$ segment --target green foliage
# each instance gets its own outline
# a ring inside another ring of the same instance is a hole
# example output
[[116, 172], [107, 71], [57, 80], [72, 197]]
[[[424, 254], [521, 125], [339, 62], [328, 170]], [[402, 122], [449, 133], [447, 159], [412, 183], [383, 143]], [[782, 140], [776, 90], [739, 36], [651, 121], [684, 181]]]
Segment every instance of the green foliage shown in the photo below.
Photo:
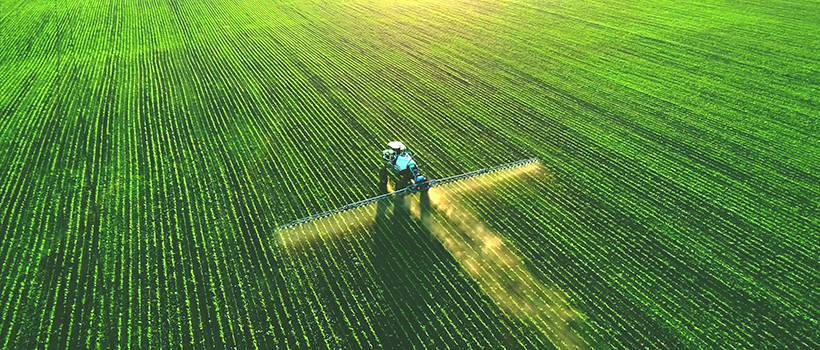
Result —
[[[820, 9], [815, 1], [685, 2], [664, 0], [592, 1], [375, 1], [188, 0], [103, 2], [91, 0], [68, 2], [8, 0], [0, 3], [0, 292], [0, 348], [377, 348], [552, 348], [580, 338], [579, 346], [597, 348], [818, 348], [820, 193], [820, 90]], [[389, 218], [335, 239], [319, 239], [293, 250], [273, 228], [293, 220], [377, 195], [379, 152], [389, 140], [402, 140], [416, 152], [425, 175], [438, 178], [536, 156], [548, 168], [549, 178], [501, 182], [490, 191], [457, 197], [465, 217], [477, 218], [504, 243], [511, 265], [477, 265], [500, 280], [476, 273], [458, 251], [480, 251], [453, 216], [433, 216], [429, 226], [392, 208]], [[546, 299], [567, 307], [523, 313]], [[545, 320], [558, 310], [573, 310], [563, 323]], [[521, 299], [504, 299], [493, 287], [522, 292]]]

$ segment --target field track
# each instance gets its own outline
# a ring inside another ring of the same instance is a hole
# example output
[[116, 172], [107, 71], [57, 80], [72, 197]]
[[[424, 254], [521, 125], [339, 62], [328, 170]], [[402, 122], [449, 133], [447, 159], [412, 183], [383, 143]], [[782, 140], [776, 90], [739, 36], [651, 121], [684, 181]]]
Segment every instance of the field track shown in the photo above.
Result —
[[[113, 0], [44, 1], [0, 0], [0, 315], [0, 348], [199, 349], [488, 349], [495, 348], [820, 349], [820, 37], [820, 3], [815, 1], [525, 0], [299, 0]], [[379, 152], [392, 140], [401, 140], [416, 153], [425, 176], [440, 178], [528, 158], [539, 158], [537, 165], [445, 185], [429, 193], [374, 204], [278, 232], [279, 225], [378, 195]]]

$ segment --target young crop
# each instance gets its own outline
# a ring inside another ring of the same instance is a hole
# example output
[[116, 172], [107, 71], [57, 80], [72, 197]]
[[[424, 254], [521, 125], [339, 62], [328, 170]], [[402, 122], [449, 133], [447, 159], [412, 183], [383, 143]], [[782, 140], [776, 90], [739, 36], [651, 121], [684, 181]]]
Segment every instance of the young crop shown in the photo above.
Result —
[[[548, 349], [553, 348], [817, 348], [818, 233], [820, 200], [817, 130], [818, 5], [807, 1], [751, 3], [598, 0], [557, 4], [517, 0], [479, 1], [246, 1], [200, 0], [104, 2], [85, 0], [56, 5], [50, 2], [13, 0], [0, 4], [0, 233], [0, 348], [186, 349], [191, 348], [291, 349], [320, 348]], [[291, 221], [379, 195], [380, 150], [393, 139], [410, 146], [424, 175], [432, 180], [535, 156], [540, 161], [432, 188], [426, 193], [393, 198], [277, 231]]]

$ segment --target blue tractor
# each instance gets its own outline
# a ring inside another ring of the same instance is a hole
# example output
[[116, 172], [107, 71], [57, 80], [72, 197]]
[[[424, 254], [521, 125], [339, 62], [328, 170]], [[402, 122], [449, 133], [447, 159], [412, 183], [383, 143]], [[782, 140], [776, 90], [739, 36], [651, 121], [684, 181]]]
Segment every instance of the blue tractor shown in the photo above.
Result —
[[387, 189], [388, 173], [392, 173], [399, 179], [395, 186], [395, 190], [400, 190], [406, 188], [411, 192], [418, 192], [429, 188], [429, 180], [423, 176], [415, 162], [412, 158], [413, 155], [404, 144], [398, 141], [392, 141], [387, 144], [388, 149], [382, 151], [382, 159], [386, 162], [380, 173], [380, 181], [383, 189]]

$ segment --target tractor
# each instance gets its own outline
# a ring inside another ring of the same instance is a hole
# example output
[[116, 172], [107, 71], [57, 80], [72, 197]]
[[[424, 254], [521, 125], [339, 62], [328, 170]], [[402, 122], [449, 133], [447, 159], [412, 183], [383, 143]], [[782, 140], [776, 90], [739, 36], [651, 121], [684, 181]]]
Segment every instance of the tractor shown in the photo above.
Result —
[[388, 174], [391, 173], [399, 179], [395, 184], [395, 190], [400, 190], [406, 188], [411, 192], [418, 192], [429, 188], [429, 181], [421, 173], [416, 163], [413, 159], [413, 155], [402, 142], [396, 141], [392, 141], [387, 144], [388, 149], [382, 151], [382, 158], [385, 162], [383, 167], [380, 170], [380, 186], [386, 191], [389, 178]]

